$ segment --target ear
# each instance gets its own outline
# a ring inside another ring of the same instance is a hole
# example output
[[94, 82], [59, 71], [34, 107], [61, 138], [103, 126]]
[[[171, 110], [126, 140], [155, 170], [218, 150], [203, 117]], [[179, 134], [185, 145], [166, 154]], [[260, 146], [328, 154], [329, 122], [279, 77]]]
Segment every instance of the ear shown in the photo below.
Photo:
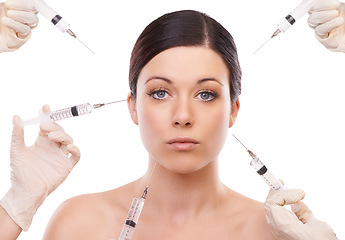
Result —
[[236, 120], [238, 112], [240, 108], [240, 103], [238, 98], [236, 102], [237, 103], [235, 103], [231, 106], [231, 110], [229, 124], [229, 128], [231, 128], [234, 124]]
[[127, 101], [128, 109], [129, 110], [132, 121], [137, 125], [138, 125], [138, 119], [136, 107], [136, 103], [135, 99], [132, 98], [131, 93], [130, 91], [127, 97]]

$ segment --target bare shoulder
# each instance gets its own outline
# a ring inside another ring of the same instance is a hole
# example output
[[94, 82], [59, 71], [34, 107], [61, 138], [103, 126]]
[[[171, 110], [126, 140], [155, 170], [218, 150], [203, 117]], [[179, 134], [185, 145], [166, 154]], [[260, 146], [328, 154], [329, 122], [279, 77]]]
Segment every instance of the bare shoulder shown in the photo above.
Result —
[[237, 237], [239, 239], [274, 240], [275, 239], [269, 228], [269, 226], [266, 220], [265, 213], [264, 204], [255, 200], [246, 197], [237, 193], [236, 192], [238, 204], [238, 208], [236, 214], [232, 216], [236, 220], [236, 224], [232, 225], [234, 232], [238, 233]]
[[51, 240], [56, 239], [80, 239], [78, 238], [88, 239], [87, 233], [88, 235], [93, 228], [91, 219], [96, 219], [100, 221], [105, 217], [102, 212], [102, 200], [98, 194], [89, 194], [75, 197], [67, 200], [60, 205], [55, 212], [51, 218], [49, 222], [43, 239], [47, 239]]
[[263, 203], [252, 200], [253, 202], [252, 207], [248, 209], [251, 212], [247, 214], [251, 217], [247, 220], [247, 227], [248, 229], [252, 229], [252, 232], [257, 234], [255, 239], [270, 240], [275, 240], [275, 239], [271, 231], [267, 222], [265, 214], [264, 205]]
[[54, 240], [85, 239], [83, 240], [92, 239], [110, 239], [115, 237], [116, 231], [118, 231], [117, 227], [122, 225], [118, 223], [119, 219], [123, 220], [121, 207], [121, 203], [118, 199], [118, 190], [117, 189], [106, 192], [89, 194], [71, 198], [62, 203], [57, 209], [51, 218], [46, 229], [43, 240]]

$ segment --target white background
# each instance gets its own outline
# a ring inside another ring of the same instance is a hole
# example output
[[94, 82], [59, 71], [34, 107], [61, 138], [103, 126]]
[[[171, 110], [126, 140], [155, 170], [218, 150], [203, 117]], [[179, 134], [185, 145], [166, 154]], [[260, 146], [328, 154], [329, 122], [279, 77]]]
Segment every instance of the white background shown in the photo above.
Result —
[[[298, 0], [197, 1], [193, 0], [160, 1], [156, 0], [136, 1], [120, 1], [100, 0], [96, 1], [68, 0], [46, 1], [51, 6], [71, 23], [71, 28], [79, 38], [95, 51], [96, 55], [92, 54], [77, 41], [68, 35], [62, 33], [40, 15], [40, 25], [34, 30], [30, 41], [15, 53], [4, 53], [0, 55], [1, 80], [0, 97], [1, 101], [0, 136], [0, 196], [4, 195], [10, 186], [9, 154], [13, 115], [18, 114], [24, 119], [36, 116], [41, 106], [47, 103], [55, 110], [87, 102], [99, 103], [127, 98], [128, 90], [128, 69], [131, 50], [137, 38], [146, 25], [164, 13], [185, 9], [192, 9], [205, 12], [220, 22], [233, 36], [236, 41], [243, 72], [243, 91], [241, 97], [241, 109], [235, 126], [231, 131], [220, 158], [220, 172], [223, 182], [231, 188], [253, 199], [264, 201], [269, 188], [249, 166], [250, 157], [231, 135], [232, 131], [264, 162], [277, 177], [283, 179], [288, 187], [304, 189], [306, 193], [305, 201], [317, 217], [331, 225], [340, 239], [345, 239], [344, 224], [345, 208], [343, 202], [345, 178], [344, 174], [345, 116], [344, 111], [345, 95], [344, 74], [345, 54], [330, 52], [315, 40], [313, 31], [307, 26], [307, 16], [298, 21], [289, 31], [276, 37], [255, 55], [251, 54], [275, 31], [278, 22], [298, 4]], [[21, 235], [18, 239], [41, 239], [47, 223], [55, 209], [65, 200], [76, 195], [113, 189], [138, 178], [145, 173], [147, 162], [146, 151], [142, 146], [137, 127], [131, 122], [125, 102], [96, 110], [90, 115], [60, 122], [81, 150], [83, 157], [65, 182], [49, 196], [37, 213], [29, 231]], [[25, 129], [27, 144], [32, 144], [38, 131], [37, 125]]]

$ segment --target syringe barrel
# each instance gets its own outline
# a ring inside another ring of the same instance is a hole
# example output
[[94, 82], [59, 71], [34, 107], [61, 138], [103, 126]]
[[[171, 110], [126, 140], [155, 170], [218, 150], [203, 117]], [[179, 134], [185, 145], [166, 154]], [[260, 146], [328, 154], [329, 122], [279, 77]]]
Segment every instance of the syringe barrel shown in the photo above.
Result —
[[137, 199], [139, 198], [134, 198], [131, 205], [127, 216], [126, 221], [121, 232], [120, 236], [118, 240], [129, 240], [131, 239], [135, 229], [136, 225], [137, 224], [142, 210], [144, 205], [145, 199], [143, 198]]
[[298, 20], [306, 14], [312, 7], [315, 4], [316, 0], [303, 0], [295, 9], [291, 11], [289, 15], [293, 16], [296, 19], [294, 20]]
[[48, 122], [54, 122], [69, 118], [78, 116], [91, 113], [93, 109], [93, 106], [89, 103], [84, 103], [86, 104], [77, 105], [72, 107], [59, 110], [45, 113], [40, 112], [40, 114], [38, 117], [24, 121], [22, 121], [22, 125], [24, 126], [29, 125], [40, 124]]
[[287, 188], [267, 169], [266, 166], [258, 159], [260, 158], [254, 157], [250, 163], [250, 164], [255, 170], [264, 180], [270, 187], [272, 189], [275, 191], [285, 190]]
[[30, 0], [33, 5], [39, 13], [45, 17], [50, 21], [59, 29], [63, 32], [65, 32], [70, 28], [70, 24], [56, 12], [48, 5], [42, 0]]
[[54, 122], [73, 117], [75, 117], [91, 113], [93, 109], [93, 107], [90, 103], [86, 103], [84, 104], [78, 105], [71, 107], [43, 114], [45, 119], [46, 118], [49, 117], [50, 121]]
[[319, 0], [304, 0], [294, 9], [278, 24], [278, 28], [281, 32], [285, 32], [288, 29], [298, 20], [306, 14], [314, 5]]
[[42, 0], [29, 0], [33, 5], [38, 12], [43, 16], [50, 20], [54, 18], [58, 14]]
[[[250, 164], [262, 178], [270, 187], [272, 189], [276, 192], [279, 191], [286, 190], [287, 188], [275, 177], [259, 159], [258, 157], [254, 157], [250, 163]], [[290, 205], [293, 212], [297, 212], [300, 208], [300, 206], [297, 202], [297, 204], [294, 204]]]

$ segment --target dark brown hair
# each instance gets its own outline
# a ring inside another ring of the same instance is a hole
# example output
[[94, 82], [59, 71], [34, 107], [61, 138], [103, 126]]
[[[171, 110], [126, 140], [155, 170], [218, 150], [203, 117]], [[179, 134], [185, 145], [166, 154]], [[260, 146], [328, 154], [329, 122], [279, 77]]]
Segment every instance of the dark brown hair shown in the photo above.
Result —
[[220, 24], [217, 21], [203, 13], [191, 10], [185, 10], [169, 13], [164, 15], [155, 20], [146, 27], [137, 40], [133, 49], [130, 62], [129, 78], [129, 82], [132, 98], [136, 98], [137, 84], [139, 75], [144, 66], [153, 58], [161, 52], [170, 48], [181, 46], [206, 46], [219, 54], [223, 59], [229, 71], [231, 103], [234, 104], [241, 93], [241, 79], [242, 73], [238, 59], [237, 50], [233, 39], [230, 33]]

